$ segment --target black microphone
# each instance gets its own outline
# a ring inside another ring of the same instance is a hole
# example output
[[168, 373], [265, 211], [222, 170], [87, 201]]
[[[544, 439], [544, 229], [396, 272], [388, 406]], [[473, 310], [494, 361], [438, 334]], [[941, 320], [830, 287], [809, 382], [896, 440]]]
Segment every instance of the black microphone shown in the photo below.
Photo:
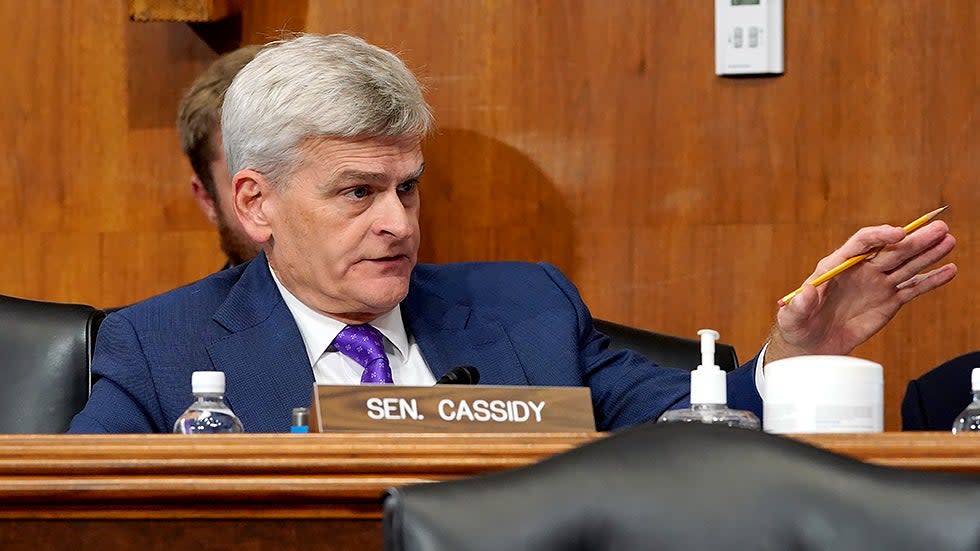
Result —
[[439, 379], [435, 384], [463, 384], [476, 385], [479, 381], [480, 377], [479, 372], [475, 367], [468, 365], [462, 365], [452, 369]]

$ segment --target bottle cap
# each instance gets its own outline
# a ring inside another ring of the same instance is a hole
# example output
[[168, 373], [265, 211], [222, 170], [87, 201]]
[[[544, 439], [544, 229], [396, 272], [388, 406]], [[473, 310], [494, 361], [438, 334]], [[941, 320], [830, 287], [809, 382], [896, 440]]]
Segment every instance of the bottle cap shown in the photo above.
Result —
[[690, 400], [692, 404], [727, 404], [727, 374], [715, 364], [715, 342], [720, 336], [718, 332], [710, 329], [703, 329], [698, 331], [701, 338], [701, 353], [702, 357], [701, 364], [691, 374], [691, 389]]
[[225, 373], [220, 371], [195, 371], [192, 375], [192, 393], [197, 394], [217, 394], [224, 395], [225, 389]]
[[971, 381], [972, 391], [975, 392], [980, 391], [980, 367], [973, 369], [971, 373]]
[[309, 415], [309, 409], [304, 407], [298, 407], [292, 409], [292, 414], [291, 414], [293, 426], [304, 426], [308, 425]]

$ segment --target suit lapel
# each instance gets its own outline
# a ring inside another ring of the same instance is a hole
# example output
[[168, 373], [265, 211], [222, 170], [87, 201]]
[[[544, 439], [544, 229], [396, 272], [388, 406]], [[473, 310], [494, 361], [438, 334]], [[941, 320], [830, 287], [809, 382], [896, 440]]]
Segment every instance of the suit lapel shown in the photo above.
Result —
[[402, 312], [407, 328], [414, 337], [428, 365], [437, 380], [452, 368], [462, 365], [472, 365], [480, 371], [480, 384], [495, 385], [528, 385], [529, 381], [510, 338], [500, 323], [479, 314], [466, 305], [447, 301], [430, 290], [431, 284], [418, 280], [414, 276], [407, 299], [402, 304]]
[[290, 424], [290, 413], [293, 407], [307, 407], [310, 403], [314, 380], [305, 346], [295, 322], [272, 279], [265, 255], [261, 254], [248, 267], [223, 304], [214, 314], [213, 321], [224, 329], [223, 335], [211, 341], [206, 348], [215, 368], [226, 373], [227, 401], [248, 432], [286, 432]]

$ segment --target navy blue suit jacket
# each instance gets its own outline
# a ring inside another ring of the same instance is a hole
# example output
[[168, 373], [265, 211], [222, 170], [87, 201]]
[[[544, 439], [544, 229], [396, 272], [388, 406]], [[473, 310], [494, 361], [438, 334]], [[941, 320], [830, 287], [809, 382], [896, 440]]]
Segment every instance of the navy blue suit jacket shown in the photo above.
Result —
[[[301, 335], [272, 278], [264, 254], [247, 263], [108, 315], [99, 331], [92, 372], [97, 379], [86, 407], [73, 419], [69, 432], [167, 432], [192, 400], [190, 383], [193, 370], [218, 370], [226, 373], [227, 401], [249, 432], [287, 432], [292, 408], [309, 406], [315, 380]], [[456, 365], [474, 365], [480, 370], [482, 384], [517, 385], [587, 386], [591, 388], [597, 429], [610, 430], [657, 418], [665, 409], [688, 405], [689, 371], [656, 367], [637, 353], [607, 350], [608, 339], [593, 328], [591, 317], [574, 286], [554, 267], [544, 264], [512, 263], [473, 263], [416, 266], [408, 295], [401, 305], [404, 322], [437, 379]], [[761, 414], [761, 401], [755, 389], [752, 362], [729, 374], [729, 404]]]

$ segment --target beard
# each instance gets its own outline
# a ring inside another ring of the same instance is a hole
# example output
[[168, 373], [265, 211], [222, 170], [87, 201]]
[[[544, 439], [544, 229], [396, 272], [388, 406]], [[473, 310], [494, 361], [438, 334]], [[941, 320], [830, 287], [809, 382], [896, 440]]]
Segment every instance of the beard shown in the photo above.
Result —
[[238, 265], [248, 261], [255, 257], [261, 249], [259, 245], [253, 241], [245, 234], [230, 226], [219, 211], [217, 225], [221, 249], [228, 258], [229, 262], [229, 267]]

